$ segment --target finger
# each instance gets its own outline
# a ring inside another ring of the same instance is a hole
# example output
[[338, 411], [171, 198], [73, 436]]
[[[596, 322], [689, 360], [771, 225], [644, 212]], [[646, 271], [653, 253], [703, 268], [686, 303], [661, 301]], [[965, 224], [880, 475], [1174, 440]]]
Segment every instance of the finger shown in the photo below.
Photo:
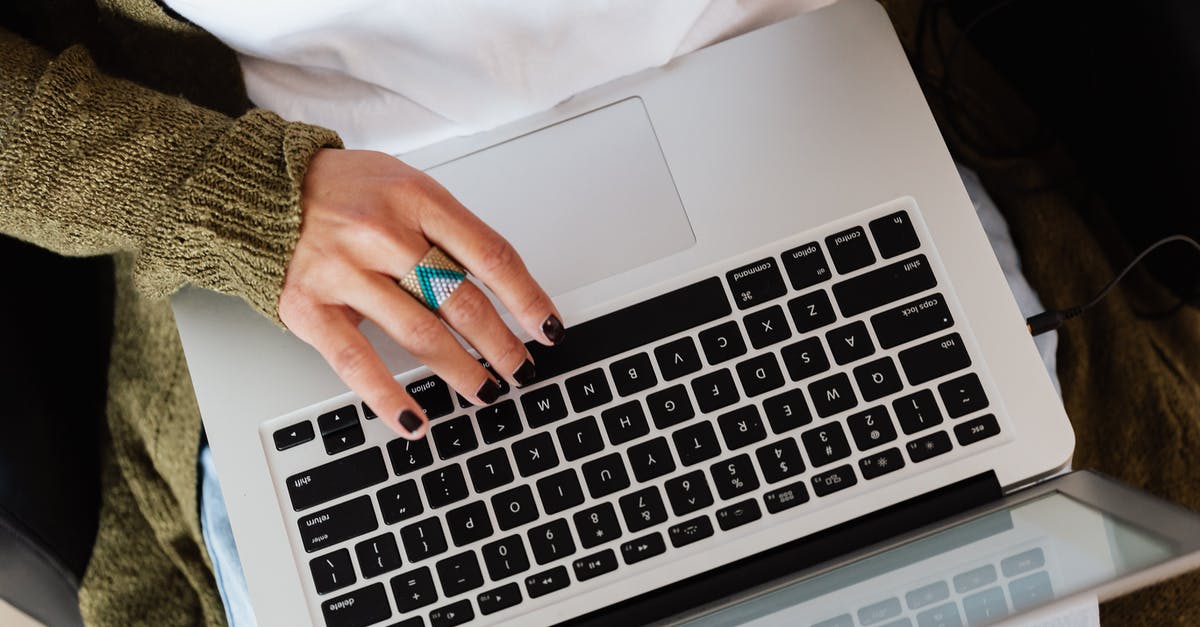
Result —
[[524, 344], [510, 330], [483, 291], [469, 281], [465, 281], [454, 290], [438, 309], [438, 313], [487, 360], [497, 373], [501, 373], [515, 385], [520, 386], [531, 383], [535, 375], [535, 366]]
[[362, 315], [372, 320], [417, 359], [429, 367], [464, 397], [477, 404], [485, 405], [495, 401], [499, 394], [499, 385], [479, 362], [467, 352], [438, 317], [397, 285], [392, 278], [381, 274], [355, 274], [344, 283], [344, 301]]
[[383, 421], [403, 437], [414, 440], [423, 437], [427, 430], [428, 419], [418, 404], [392, 376], [381, 358], [345, 312], [339, 308], [322, 308], [314, 317], [314, 327], [304, 338], [315, 347], [339, 377], [369, 405]]
[[552, 345], [560, 343], [565, 334], [561, 316], [548, 295], [533, 278], [519, 255], [509, 242], [463, 206], [446, 191], [444, 201], [427, 206], [422, 212], [421, 226], [427, 238], [461, 263], [494, 293], [528, 333], [543, 344]]

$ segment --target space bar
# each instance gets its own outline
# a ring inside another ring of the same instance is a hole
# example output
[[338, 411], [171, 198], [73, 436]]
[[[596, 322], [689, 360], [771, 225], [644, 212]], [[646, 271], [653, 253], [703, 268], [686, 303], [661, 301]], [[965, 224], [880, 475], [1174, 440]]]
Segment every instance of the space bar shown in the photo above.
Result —
[[582, 323], [568, 326], [564, 340], [559, 346], [549, 347], [530, 341], [527, 346], [535, 362], [538, 381], [546, 380], [632, 349], [650, 344], [661, 339], [729, 315], [731, 308], [722, 283], [718, 278], [712, 277]]

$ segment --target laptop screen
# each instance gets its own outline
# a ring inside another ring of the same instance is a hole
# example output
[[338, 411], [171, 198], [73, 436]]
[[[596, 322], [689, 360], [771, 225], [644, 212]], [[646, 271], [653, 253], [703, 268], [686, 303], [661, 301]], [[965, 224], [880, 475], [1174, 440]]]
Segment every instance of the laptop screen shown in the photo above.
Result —
[[826, 627], [987, 624], [1164, 561], [1178, 554], [1172, 543], [1063, 494], [1052, 492], [816, 576], [790, 583], [685, 623], [690, 626], [745, 624], [758, 626], [799, 624]]

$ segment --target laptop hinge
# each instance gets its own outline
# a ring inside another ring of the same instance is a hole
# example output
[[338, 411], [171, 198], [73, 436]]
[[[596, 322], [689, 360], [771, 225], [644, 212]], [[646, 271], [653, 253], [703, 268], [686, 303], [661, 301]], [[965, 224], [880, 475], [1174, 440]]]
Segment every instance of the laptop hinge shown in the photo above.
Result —
[[771, 581], [787, 576], [948, 518], [1002, 498], [1003, 492], [994, 471], [988, 471], [771, 549], [562, 623], [566, 625], [582, 625], [645, 624], [666, 619], [696, 608], [699, 599], [710, 601], [728, 597]]

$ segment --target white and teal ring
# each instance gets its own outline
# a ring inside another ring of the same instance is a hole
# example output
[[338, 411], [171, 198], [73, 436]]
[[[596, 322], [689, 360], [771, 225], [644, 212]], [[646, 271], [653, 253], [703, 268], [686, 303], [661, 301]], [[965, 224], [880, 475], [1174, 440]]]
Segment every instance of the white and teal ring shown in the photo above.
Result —
[[408, 273], [397, 281], [398, 285], [431, 310], [436, 311], [466, 279], [466, 270], [456, 261], [434, 245]]

